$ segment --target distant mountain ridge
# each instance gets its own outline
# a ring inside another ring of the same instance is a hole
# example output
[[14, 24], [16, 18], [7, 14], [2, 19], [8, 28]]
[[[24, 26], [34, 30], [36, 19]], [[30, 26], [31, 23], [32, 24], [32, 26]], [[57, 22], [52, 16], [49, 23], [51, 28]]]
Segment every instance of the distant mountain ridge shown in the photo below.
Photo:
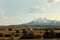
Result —
[[41, 18], [34, 20], [31, 22], [24, 25], [37, 25], [44, 26], [42, 25], [49, 26], [60, 26], [60, 21], [55, 20], [51, 20], [44, 18]]
[[[44, 18], [39, 18], [37, 19], [36, 19], [28, 23], [21, 24], [15, 25], [8, 25], [7, 27], [13, 27], [11, 28], [18, 27], [22, 27], [26, 28], [27, 27], [32, 27], [30, 26], [35, 27], [39, 27], [52, 28], [60, 28], [60, 21], [55, 20], [51, 20]], [[7, 26], [0, 26], [2, 29], [2, 27], [6, 27]]]

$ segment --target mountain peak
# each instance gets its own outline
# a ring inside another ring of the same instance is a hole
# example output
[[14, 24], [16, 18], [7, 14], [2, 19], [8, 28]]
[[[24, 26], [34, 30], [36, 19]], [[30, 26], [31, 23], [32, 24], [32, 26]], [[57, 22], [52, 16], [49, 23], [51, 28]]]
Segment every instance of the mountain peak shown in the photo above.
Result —
[[40, 18], [36, 19], [29, 23], [26, 24], [29, 25], [40, 25], [45, 26], [43, 25], [47, 26], [47, 25], [51, 26], [54, 25], [52, 26], [60, 25], [60, 21], [52, 20], [50, 20], [46, 18]]

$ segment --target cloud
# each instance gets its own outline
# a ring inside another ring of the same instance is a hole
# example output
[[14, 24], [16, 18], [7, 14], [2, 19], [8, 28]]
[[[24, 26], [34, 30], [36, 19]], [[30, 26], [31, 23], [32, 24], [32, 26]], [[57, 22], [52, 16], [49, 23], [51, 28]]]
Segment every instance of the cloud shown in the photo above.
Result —
[[47, 0], [47, 6], [50, 7], [55, 4], [59, 2], [60, 2], [60, 0]]
[[47, 0], [48, 3], [56, 3], [60, 2], [60, 0]]
[[32, 8], [30, 12], [31, 13], [43, 13], [41, 12], [45, 11], [46, 8], [45, 7], [37, 6], [33, 8]]
[[44, 13], [48, 7], [49, 8], [50, 8], [55, 4], [60, 2], [60, 0], [46, 0], [45, 4], [40, 5], [36, 6], [33, 8], [31, 8], [30, 13]]
[[7, 18], [5, 14], [5, 11], [1, 9], [0, 10], [0, 19], [2, 19], [2, 20]]
[[0, 8], [0, 25], [6, 25], [11, 19], [7, 17], [4, 10]]
[[6, 16], [5, 9], [4, 11], [1, 7], [0, 10], [0, 25], [5, 25], [14, 24], [14, 23], [16, 19], [12, 18]]
[[[1, 8], [0, 9], [0, 25], [10, 25], [21, 24], [24, 20], [25, 19], [21, 19], [20, 17], [7, 17], [5, 12], [7, 12]], [[23, 20], [23, 21], [22, 22], [22, 20]], [[20, 22], [19, 23], [19, 21], [20, 21]]]

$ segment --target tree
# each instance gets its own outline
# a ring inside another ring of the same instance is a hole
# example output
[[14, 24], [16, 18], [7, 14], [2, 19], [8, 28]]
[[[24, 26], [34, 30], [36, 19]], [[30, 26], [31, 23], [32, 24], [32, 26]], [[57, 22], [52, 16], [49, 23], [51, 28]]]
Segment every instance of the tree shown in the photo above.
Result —
[[55, 36], [54, 32], [51, 30], [50, 32], [46, 31], [45, 32], [43, 36], [43, 38], [54, 38]]
[[12, 31], [12, 28], [7, 29], [10, 31]]
[[25, 30], [23, 30], [23, 34], [20, 39], [34, 39], [36, 37], [34, 33], [31, 31], [30, 31], [29, 35], [28, 32]]

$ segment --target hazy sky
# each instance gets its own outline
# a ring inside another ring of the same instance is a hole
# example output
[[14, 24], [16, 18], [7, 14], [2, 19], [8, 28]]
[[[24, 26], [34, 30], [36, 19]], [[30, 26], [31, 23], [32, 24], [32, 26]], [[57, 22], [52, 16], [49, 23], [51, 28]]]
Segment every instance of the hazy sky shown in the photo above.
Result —
[[46, 18], [54, 20], [60, 20], [60, 0], [0, 0], [0, 25], [5, 25], [16, 24], [20, 24], [29, 22], [35, 19], [42, 18]]

